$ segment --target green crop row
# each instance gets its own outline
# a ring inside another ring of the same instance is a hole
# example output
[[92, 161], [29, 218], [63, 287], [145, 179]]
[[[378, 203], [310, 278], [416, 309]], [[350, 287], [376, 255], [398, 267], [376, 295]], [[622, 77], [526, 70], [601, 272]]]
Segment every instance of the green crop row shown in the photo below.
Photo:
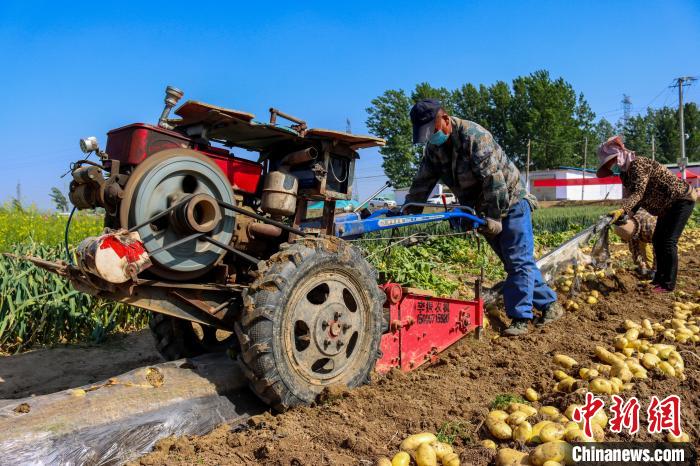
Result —
[[[147, 322], [147, 314], [125, 305], [106, 301], [78, 292], [63, 278], [38, 268], [27, 262], [0, 255], [0, 352], [18, 352], [39, 345], [88, 341], [101, 342], [110, 331], [131, 331], [144, 327]], [[64, 257], [63, 245], [50, 246], [24, 242], [13, 249], [14, 254], [38, 256], [50, 261]]]

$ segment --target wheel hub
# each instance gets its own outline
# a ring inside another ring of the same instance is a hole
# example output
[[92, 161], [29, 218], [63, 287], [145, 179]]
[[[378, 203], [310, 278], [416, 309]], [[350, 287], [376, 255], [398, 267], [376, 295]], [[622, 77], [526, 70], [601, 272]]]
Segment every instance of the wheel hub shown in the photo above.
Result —
[[298, 287], [289, 300], [291, 322], [288, 326], [292, 340], [290, 345], [293, 349], [291, 361], [299, 373], [316, 383], [320, 380], [328, 380], [341, 374], [354, 360], [367, 334], [365, 327], [367, 321], [362, 309], [363, 304], [360, 290], [351, 278], [343, 274], [327, 272], [319, 274]]
[[320, 312], [316, 320], [316, 330], [314, 339], [320, 352], [330, 356], [334, 356], [341, 352], [347, 343], [347, 332], [352, 328], [351, 317], [343, 314], [349, 313], [348, 309], [344, 305], [337, 303], [332, 303]]

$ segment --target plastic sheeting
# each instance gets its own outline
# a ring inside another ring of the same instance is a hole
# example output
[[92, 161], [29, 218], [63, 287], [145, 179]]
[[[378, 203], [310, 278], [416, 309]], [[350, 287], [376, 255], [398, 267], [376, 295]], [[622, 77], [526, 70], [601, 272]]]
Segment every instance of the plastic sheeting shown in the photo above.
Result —
[[0, 400], [0, 462], [4, 465], [60, 464], [65, 465], [99, 465], [120, 464], [148, 452], [158, 440], [173, 435], [199, 435], [207, 433], [220, 424], [242, 422], [251, 415], [261, 412], [266, 408], [244, 387], [247, 383], [237, 364], [222, 354], [172, 362], [137, 369], [100, 383], [46, 395], [14, 400]]

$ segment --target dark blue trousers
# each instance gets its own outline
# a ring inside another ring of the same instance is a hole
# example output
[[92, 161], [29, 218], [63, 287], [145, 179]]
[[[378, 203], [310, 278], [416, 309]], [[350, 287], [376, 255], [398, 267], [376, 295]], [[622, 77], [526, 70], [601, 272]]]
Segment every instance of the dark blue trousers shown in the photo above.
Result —
[[534, 254], [534, 241], [530, 205], [525, 199], [512, 206], [506, 217], [502, 219], [502, 231], [499, 235], [486, 239], [503, 263], [507, 276], [503, 290], [505, 307], [507, 315], [512, 318], [526, 318], [531, 319], [533, 315], [532, 309], [543, 310], [557, 299], [556, 293], [545, 283], [535, 261]]

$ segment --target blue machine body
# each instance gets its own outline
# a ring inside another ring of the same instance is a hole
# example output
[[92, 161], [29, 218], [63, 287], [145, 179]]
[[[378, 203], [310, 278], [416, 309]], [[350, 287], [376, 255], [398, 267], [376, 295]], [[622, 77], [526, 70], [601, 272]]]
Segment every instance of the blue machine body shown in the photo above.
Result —
[[471, 208], [464, 206], [459, 206], [443, 212], [425, 213], [420, 214], [388, 216], [390, 209], [381, 209], [374, 212], [369, 216], [363, 219], [358, 212], [335, 215], [335, 236], [346, 239], [354, 239], [365, 234], [383, 230], [417, 225], [445, 221], [449, 221], [453, 228], [459, 227], [463, 229], [474, 229], [486, 224], [485, 220], [477, 216]]

